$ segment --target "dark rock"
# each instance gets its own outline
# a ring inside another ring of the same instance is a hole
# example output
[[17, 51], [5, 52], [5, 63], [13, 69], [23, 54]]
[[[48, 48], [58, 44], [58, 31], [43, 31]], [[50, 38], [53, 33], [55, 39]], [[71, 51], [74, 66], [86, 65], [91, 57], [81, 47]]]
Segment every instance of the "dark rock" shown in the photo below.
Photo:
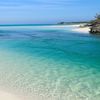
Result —
[[100, 34], [100, 15], [98, 15], [95, 20], [91, 21], [90, 24], [90, 33], [93, 34]]

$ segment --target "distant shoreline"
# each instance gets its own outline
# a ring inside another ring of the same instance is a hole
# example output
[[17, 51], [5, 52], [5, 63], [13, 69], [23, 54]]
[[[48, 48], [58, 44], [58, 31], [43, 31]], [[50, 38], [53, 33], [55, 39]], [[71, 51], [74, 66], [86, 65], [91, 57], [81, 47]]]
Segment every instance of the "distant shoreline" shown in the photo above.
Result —
[[84, 26], [84, 24], [76, 24], [74, 25], [68, 25], [71, 29], [71, 31], [77, 32], [81, 33], [79, 32], [84, 33], [89, 33], [90, 29], [88, 26], [82, 27], [79, 26]]
[[75, 24], [56, 24], [60, 27], [58, 28], [63, 27], [70, 28], [68, 29], [74, 32], [82, 33], [86, 33], [87, 34], [88, 33], [89, 35], [90, 30], [89, 26], [84, 26], [88, 23], [81, 23], [77, 24], [73, 23]]
[[[5, 25], [7, 24], [3, 25], [0, 25], [0, 27], [19, 27], [23, 26], [21, 27], [26, 26], [26, 27], [29, 26], [38, 26], [36, 27], [40, 26], [43, 27], [41, 26], [45, 27], [49, 27], [48, 26], [50, 27], [57, 28], [65, 28], [65, 29], [69, 27], [71, 31], [76, 32], [77, 32], [81, 33], [79, 32], [84, 33], [89, 33], [90, 30], [89, 27], [84, 26], [87, 24], [85, 23], [71, 23], [69, 24], [17, 24]], [[79, 27], [82, 26], [84, 27]]]

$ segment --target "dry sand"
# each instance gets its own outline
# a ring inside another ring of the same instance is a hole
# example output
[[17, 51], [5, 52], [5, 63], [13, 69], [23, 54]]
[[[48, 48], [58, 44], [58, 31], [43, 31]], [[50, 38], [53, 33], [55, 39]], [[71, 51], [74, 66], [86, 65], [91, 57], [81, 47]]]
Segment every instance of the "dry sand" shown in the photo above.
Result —
[[12, 94], [2, 91], [0, 91], [0, 100], [21, 100], [19, 98]]

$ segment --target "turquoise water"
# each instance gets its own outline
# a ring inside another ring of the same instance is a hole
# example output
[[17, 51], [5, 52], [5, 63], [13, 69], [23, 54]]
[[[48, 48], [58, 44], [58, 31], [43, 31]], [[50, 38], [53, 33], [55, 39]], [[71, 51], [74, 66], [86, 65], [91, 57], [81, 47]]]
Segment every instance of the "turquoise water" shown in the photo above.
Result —
[[98, 36], [93, 36], [87, 33], [88, 34], [76, 33], [78, 32], [73, 32], [68, 28], [63, 26], [63, 27], [47, 25], [36, 25], [38, 26], [32, 25], [34, 26], [4, 26], [0, 27], [0, 90], [2, 90], [7, 91], [16, 95], [22, 99], [20, 100], [100, 100], [100, 37]]

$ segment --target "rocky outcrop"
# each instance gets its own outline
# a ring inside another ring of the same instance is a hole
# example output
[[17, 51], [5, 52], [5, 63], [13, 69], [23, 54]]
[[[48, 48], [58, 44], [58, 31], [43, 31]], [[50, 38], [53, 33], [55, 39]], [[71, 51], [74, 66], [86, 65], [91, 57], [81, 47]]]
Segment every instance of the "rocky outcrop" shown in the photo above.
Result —
[[100, 34], [100, 15], [98, 15], [95, 20], [91, 21], [90, 24], [90, 33], [93, 34]]

